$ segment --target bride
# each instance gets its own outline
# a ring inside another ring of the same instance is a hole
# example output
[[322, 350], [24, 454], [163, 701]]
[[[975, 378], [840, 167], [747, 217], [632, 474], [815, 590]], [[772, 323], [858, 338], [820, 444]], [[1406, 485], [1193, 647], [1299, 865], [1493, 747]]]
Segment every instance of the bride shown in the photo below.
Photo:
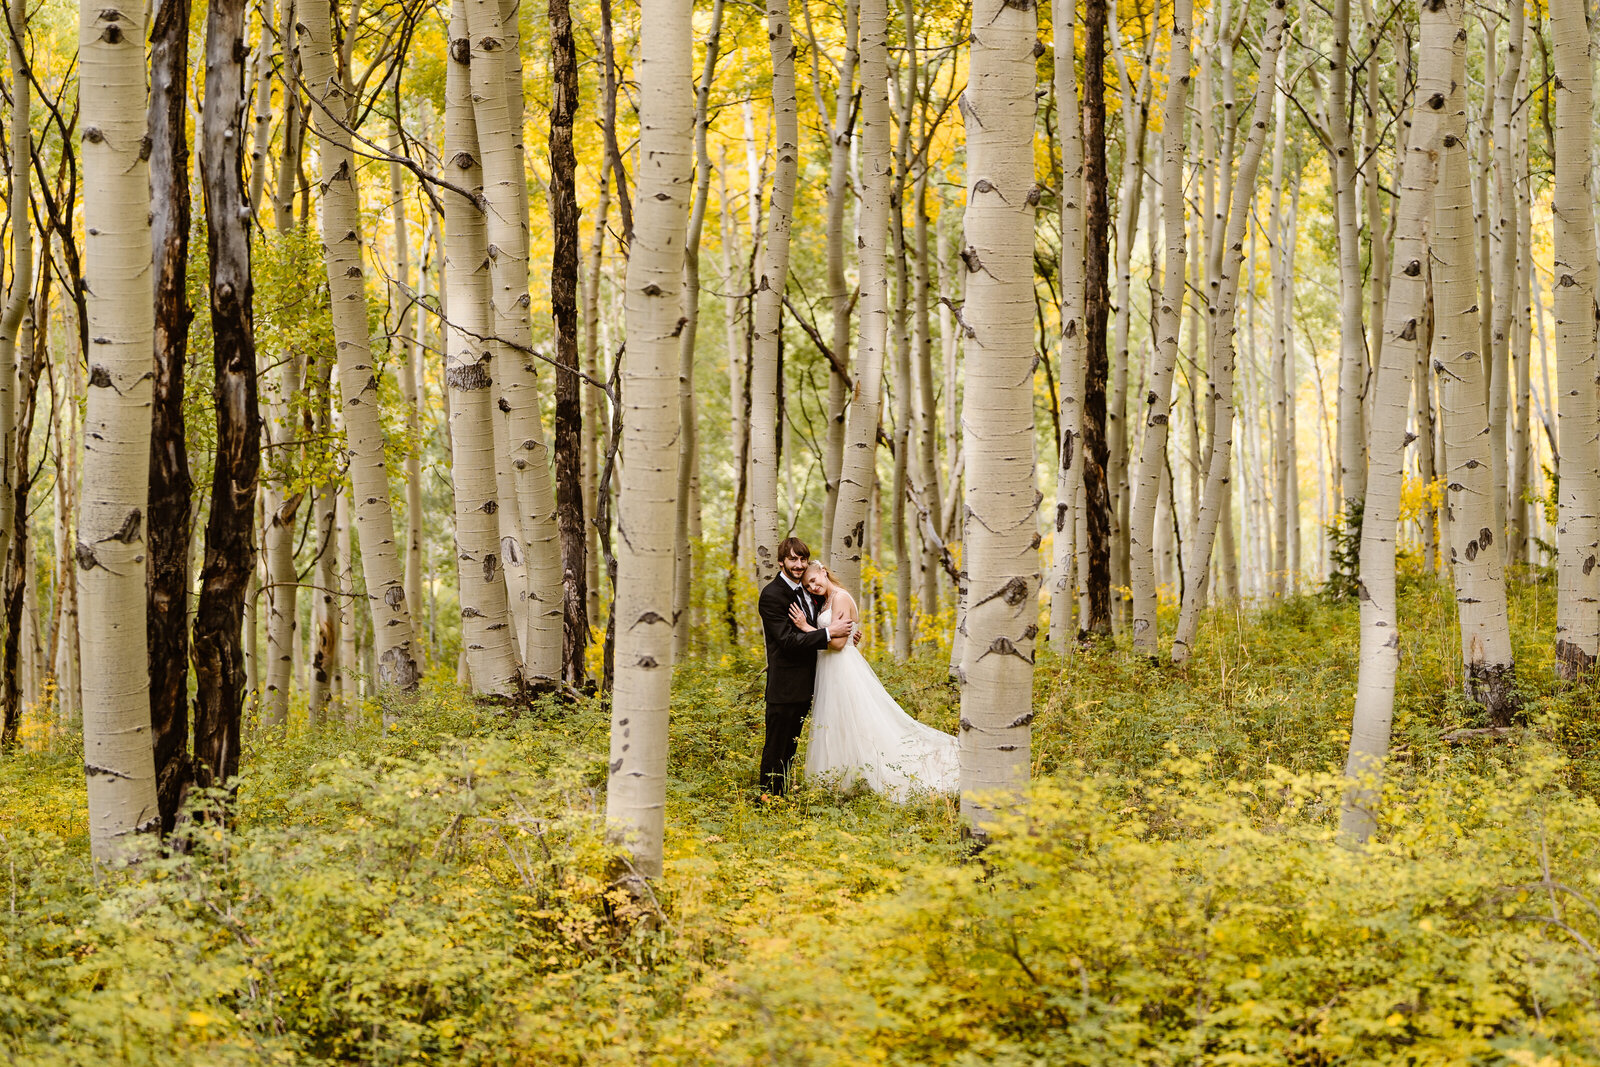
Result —
[[[818, 654], [811, 736], [805, 766], [807, 777], [832, 777], [847, 787], [860, 779], [875, 790], [902, 801], [913, 790], [952, 792], [959, 788], [958, 739], [923, 724], [908, 715], [888, 693], [849, 636], [834, 639]], [[813, 560], [805, 574], [803, 585], [810, 594], [828, 599], [814, 627], [797, 605], [790, 608], [791, 619], [802, 632], [825, 627], [838, 618], [857, 623], [856, 604], [822, 563]]]

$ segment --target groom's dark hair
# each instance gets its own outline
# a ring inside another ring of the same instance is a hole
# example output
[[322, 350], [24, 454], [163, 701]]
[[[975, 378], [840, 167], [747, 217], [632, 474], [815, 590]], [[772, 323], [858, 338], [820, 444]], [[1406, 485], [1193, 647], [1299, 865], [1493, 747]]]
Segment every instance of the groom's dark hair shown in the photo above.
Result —
[[790, 536], [783, 539], [779, 544], [777, 555], [780, 562], [792, 557], [807, 561], [812, 557], [809, 547], [798, 537]]

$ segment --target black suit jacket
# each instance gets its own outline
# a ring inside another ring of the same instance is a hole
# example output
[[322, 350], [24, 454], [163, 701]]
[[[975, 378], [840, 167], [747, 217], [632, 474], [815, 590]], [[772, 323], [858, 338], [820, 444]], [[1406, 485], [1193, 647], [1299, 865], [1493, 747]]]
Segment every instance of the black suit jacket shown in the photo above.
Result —
[[766, 699], [768, 703], [806, 703], [812, 699], [818, 651], [826, 647], [829, 639], [826, 630], [821, 628], [808, 632], [799, 630], [789, 617], [789, 607], [796, 602], [794, 593], [781, 575], [772, 580], [759, 594], [759, 611], [762, 619], [767, 659]]

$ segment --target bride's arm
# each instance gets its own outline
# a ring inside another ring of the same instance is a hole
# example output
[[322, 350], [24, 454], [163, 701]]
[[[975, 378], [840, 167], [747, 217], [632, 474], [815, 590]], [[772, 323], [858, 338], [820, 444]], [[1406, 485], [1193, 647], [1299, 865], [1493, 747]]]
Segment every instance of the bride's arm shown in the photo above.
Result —
[[[840, 590], [830, 600], [831, 617], [835, 622], [848, 621], [853, 626], [857, 619], [857, 611], [855, 603], [847, 592]], [[842, 650], [853, 639], [848, 631], [845, 636], [830, 639], [828, 648], [835, 651]]]

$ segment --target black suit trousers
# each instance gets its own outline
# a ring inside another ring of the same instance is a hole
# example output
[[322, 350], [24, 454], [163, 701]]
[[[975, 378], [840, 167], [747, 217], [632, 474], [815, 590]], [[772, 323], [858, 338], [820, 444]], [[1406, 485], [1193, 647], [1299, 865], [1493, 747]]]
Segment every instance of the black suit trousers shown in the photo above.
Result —
[[808, 698], [805, 702], [766, 703], [765, 736], [761, 762], [761, 783], [767, 792], [774, 795], [782, 795], [787, 791], [792, 764], [795, 758], [804, 721], [810, 709], [811, 702]]

